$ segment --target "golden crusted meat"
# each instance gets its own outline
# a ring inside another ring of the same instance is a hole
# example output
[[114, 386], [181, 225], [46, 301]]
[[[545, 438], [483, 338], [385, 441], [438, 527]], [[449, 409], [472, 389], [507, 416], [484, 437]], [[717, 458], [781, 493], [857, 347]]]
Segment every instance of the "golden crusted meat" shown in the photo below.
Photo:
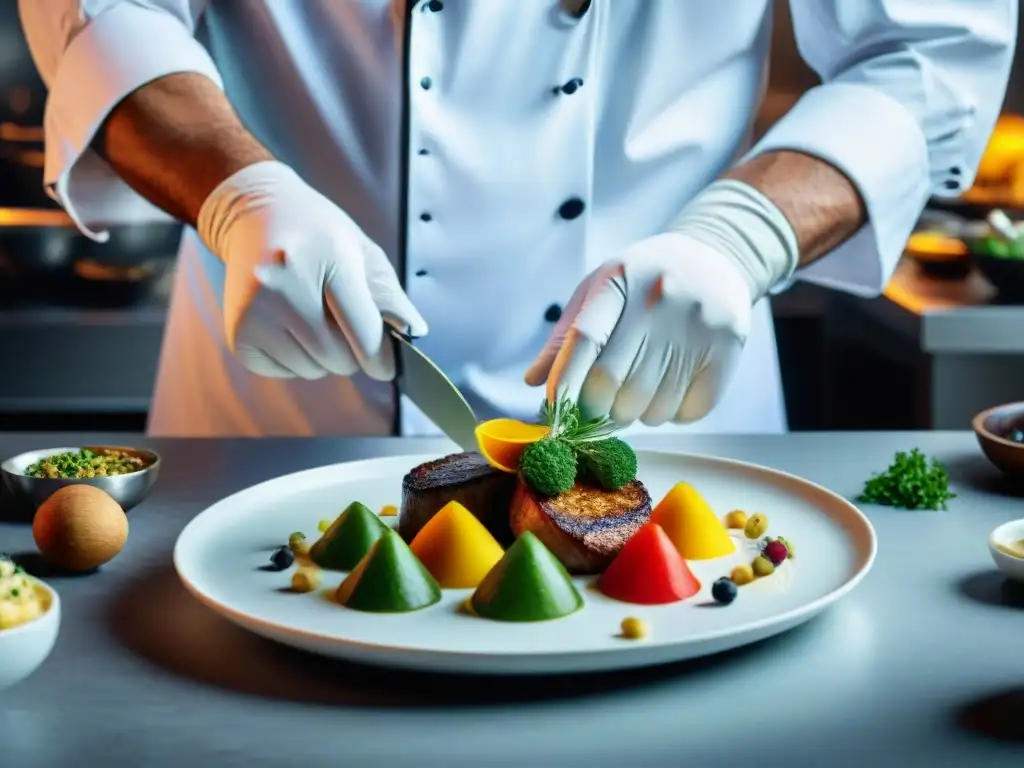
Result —
[[517, 537], [530, 530], [554, 553], [570, 572], [580, 574], [597, 573], [605, 569], [627, 540], [649, 520], [652, 510], [650, 493], [638, 479], [619, 490], [610, 491], [596, 486], [578, 483], [569, 491], [554, 497], [539, 497], [520, 477], [511, 503], [510, 520], [512, 531]]

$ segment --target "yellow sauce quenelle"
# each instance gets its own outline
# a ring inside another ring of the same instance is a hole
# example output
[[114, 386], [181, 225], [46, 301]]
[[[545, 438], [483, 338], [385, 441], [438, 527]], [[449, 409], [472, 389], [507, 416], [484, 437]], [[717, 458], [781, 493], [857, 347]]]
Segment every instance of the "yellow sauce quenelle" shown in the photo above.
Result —
[[33, 579], [18, 568], [8, 559], [0, 557], [0, 630], [10, 629], [30, 622], [44, 614], [49, 607], [49, 598]]

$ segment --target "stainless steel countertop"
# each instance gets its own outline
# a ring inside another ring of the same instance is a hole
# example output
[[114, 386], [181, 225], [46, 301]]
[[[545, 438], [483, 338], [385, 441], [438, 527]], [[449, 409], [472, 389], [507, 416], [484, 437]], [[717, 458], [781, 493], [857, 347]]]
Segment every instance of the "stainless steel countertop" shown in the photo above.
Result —
[[[866, 509], [880, 536], [877, 564], [860, 587], [821, 617], [779, 638], [717, 658], [647, 671], [536, 681], [445, 678], [354, 667], [293, 653], [238, 630], [193, 600], [180, 585], [169, 561], [174, 540], [186, 522], [209, 504], [244, 487], [283, 473], [362, 457], [441, 451], [445, 445], [432, 440], [362, 439], [151, 441], [125, 435], [0, 435], [0, 457], [50, 445], [114, 442], [148, 445], [163, 453], [164, 470], [152, 498], [132, 512], [130, 543], [120, 557], [96, 575], [51, 580], [63, 599], [64, 621], [55, 652], [35, 675], [5, 695], [0, 711], [0, 764], [5, 768], [57, 768], [98, 765], [241, 768], [296, 766], [634, 766], [876, 768], [883, 766], [1019, 766], [1024, 752], [1024, 599], [995, 573], [986, 548], [987, 533], [1001, 522], [1024, 515], [1023, 499], [1009, 494], [966, 433], [818, 433], [771, 437], [702, 437], [637, 440], [638, 445], [714, 454], [759, 462], [807, 477], [845, 495], [855, 495], [866, 477], [887, 465], [895, 451], [917, 446], [947, 462], [959, 496], [948, 513]], [[28, 525], [0, 524], [0, 549], [25, 550], [33, 543]]]
[[910, 258], [904, 258], [883, 296], [875, 299], [863, 299], [836, 292], [831, 296], [844, 307], [868, 313], [911, 341], [923, 352], [931, 354], [967, 354], [971, 355], [1024, 353], [1024, 333], [1019, 332], [1024, 323], [1024, 305], [1004, 305], [993, 302], [996, 290], [974, 270], [964, 280], [944, 280], [927, 277]]

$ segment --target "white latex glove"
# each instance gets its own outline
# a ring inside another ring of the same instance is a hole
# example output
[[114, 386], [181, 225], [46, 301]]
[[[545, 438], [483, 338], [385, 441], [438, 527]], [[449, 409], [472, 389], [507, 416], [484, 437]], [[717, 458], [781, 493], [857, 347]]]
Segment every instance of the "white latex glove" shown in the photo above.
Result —
[[414, 336], [424, 336], [428, 327], [405, 293], [387, 257], [342, 210], [303, 181], [292, 169], [278, 162], [261, 162], [239, 171], [216, 188], [202, 206], [198, 220], [198, 234], [213, 253], [226, 263], [223, 303], [224, 328], [229, 347], [248, 370], [267, 377], [317, 379], [329, 373], [348, 376], [361, 369], [375, 379], [390, 380], [395, 374], [393, 346], [384, 332], [384, 318]]
[[750, 328], [752, 306], [777, 284], [790, 278], [797, 265], [798, 247], [794, 231], [775, 205], [751, 186], [727, 179], [708, 186], [673, 223], [672, 231], [645, 239], [628, 248], [621, 258], [599, 268], [579, 285], [544, 349], [524, 377], [534, 387], [546, 382], [548, 399], [564, 395], [577, 401], [585, 417], [607, 416], [624, 427], [639, 419], [643, 424], [688, 423], [706, 416], [722, 398], [737, 364]]

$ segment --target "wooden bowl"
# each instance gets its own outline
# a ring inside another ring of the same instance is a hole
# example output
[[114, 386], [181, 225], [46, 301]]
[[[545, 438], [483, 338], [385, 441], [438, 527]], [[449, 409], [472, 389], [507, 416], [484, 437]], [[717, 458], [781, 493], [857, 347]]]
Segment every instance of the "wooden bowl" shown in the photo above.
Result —
[[967, 244], [960, 239], [941, 232], [921, 231], [911, 235], [904, 252], [919, 265], [923, 272], [936, 277], [957, 278], [965, 276], [971, 269], [970, 254]]
[[1024, 430], [1024, 402], [1015, 402], [994, 407], [977, 414], [972, 421], [972, 426], [983, 452], [990, 462], [998, 468], [1009, 478], [1024, 483], [1024, 442], [1017, 442], [1009, 438], [1006, 433], [1017, 426]]

